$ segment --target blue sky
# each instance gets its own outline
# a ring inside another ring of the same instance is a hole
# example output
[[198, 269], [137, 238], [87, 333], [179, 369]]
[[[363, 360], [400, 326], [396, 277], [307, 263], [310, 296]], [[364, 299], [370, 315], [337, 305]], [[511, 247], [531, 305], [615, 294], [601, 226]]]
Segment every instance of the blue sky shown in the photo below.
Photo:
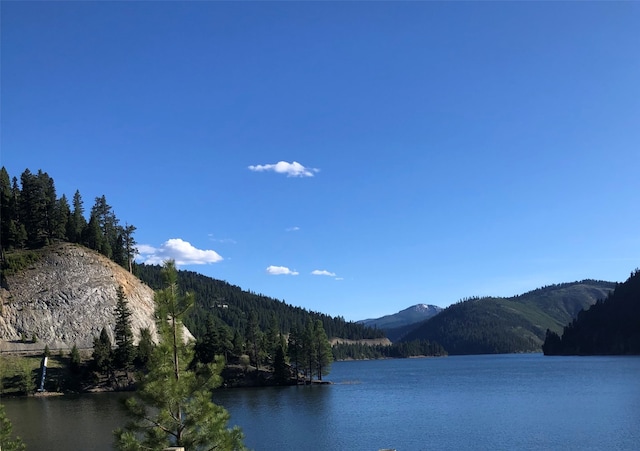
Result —
[[590, 278], [623, 282], [640, 261], [640, 2], [1, 2], [1, 161], [11, 176], [42, 169], [55, 179], [58, 196], [81, 191], [87, 211], [103, 193], [119, 219], [136, 226], [141, 262], [175, 258], [182, 267], [312, 310], [356, 320], [393, 313], [419, 302], [446, 306], [464, 297], [479, 295], [511, 296], [546, 285]]

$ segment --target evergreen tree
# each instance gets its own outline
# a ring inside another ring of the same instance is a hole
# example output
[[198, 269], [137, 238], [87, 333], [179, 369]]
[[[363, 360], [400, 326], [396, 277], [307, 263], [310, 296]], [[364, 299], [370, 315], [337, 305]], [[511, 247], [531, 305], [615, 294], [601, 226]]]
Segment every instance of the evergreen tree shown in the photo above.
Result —
[[322, 321], [318, 320], [315, 323], [313, 333], [313, 345], [315, 348], [315, 366], [317, 379], [322, 381], [322, 376], [329, 374], [333, 356], [330, 343], [323, 327]]
[[280, 333], [278, 327], [277, 319], [273, 311], [270, 316], [270, 320], [269, 325], [267, 331], [265, 335], [265, 346], [268, 356], [272, 363], [274, 362], [276, 352], [280, 346]]
[[67, 225], [67, 236], [69, 241], [77, 243], [83, 242], [83, 235], [84, 231], [87, 226], [87, 222], [84, 216], [84, 210], [83, 201], [80, 193], [77, 189], [74, 195], [72, 203], [73, 209]]
[[91, 215], [88, 225], [83, 229], [82, 240], [83, 244], [91, 249], [95, 250], [99, 252], [104, 248], [103, 244], [104, 238], [102, 234], [100, 229], [98, 220], [95, 215]]
[[114, 249], [119, 256], [122, 247], [118, 248], [117, 243], [119, 232], [118, 221], [112, 208], [107, 202], [104, 195], [100, 197], [96, 197], [94, 206], [92, 208], [91, 213], [91, 217], [95, 217], [102, 234], [103, 239], [98, 250], [100, 252], [109, 258], [113, 257]]
[[55, 218], [53, 232], [53, 239], [58, 240], [64, 240], [71, 241], [67, 236], [67, 226], [70, 220], [71, 212], [69, 204], [67, 199], [65, 195], [62, 195], [60, 199], [57, 201], [55, 213]]
[[219, 344], [218, 353], [224, 356], [226, 362], [229, 360], [229, 354], [233, 351], [234, 347], [233, 340], [233, 336], [231, 331], [228, 327], [221, 323], [218, 327], [218, 336]]
[[70, 368], [71, 372], [76, 373], [78, 373], [80, 369], [81, 363], [81, 359], [77, 346], [74, 344], [71, 350], [70, 355]]
[[27, 238], [26, 226], [20, 220], [20, 200], [21, 194], [17, 178], [13, 176], [11, 188], [11, 197], [9, 201], [9, 214], [8, 218], [10, 222], [9, 227], [8, 248], [15, 248], [22, 249], [26, 246]]
[[12, 438], [12, 425], [10, 421], [6, 415], [4, 406], [0, 403], [0, 450], [7, 451], [24, 451], [26, 448], [24, 444], [19, 437]]
[[258, 318], [255, 312], [251, 311], [249, 314], [246, 335], [248, 347], [250, 350], [252, 359], [254, 362], [257, 370], [259, 370], [260, 362], [260, 354], [261, 332], [259, 327]]
[[313, 321], [309, 320], [302, 334], [301, 343], [301, 353], [304, 364], [303, 371], [304, 376], [309, 380], [312, 380], [317, 359], [316, 354], [317, 349], [314, 343], [314, 326]]
[[20, 192], [19, 202], [19, 217], [21, 222], [25, 227], [27, 235], [27, 246], [32, 247], [37, 247], [43, 244], [43, 240], [46, 234], [45, 221], [45, 201], [44, 191], [40, 182], [27, 168], [21, 175], [21, 184], [22, 188]]
[[29, 364], [30, 363], [25, 362], [20, 369], [19, 380], [19, 387], [21, 392], [26, 395], [33, 393], [35, 391], [36, 387], [34, 376], [32, 369]]
[[130, 273], [132, 273], [133, 267], [133, 263], [135, 256], [137, 253], [136, 242], [133, 235], [137, 227], [125, 223], [125, 226], [122, 231], [123, 240], [123, 244], [126, 257], [126, 262]]
[[290, 332], [288, 339], [288, 351], [289, 359], [296, 373], [296, 379], [298, 379], [300, 366], [302, 358], [302, 339], [298, 332], [297, 328], [293, 327]]
[[182, 319], [193, 303], [193, 296], [179, 293], [177, 282], [177, 273], [173, 260], [165, 263], [165, 288], [156, 293], [156, 311], [160, 340], [153, 352], [148, 371], [142, 378], [136, 398], [129, 399], [127, 405], [135, 420], [126, 427], [115, 432], [117, 449], [124, 450], [161, 449], [171, 446], [180, 446], [190, 451], [205, 450], [243, 450], [242, 433], [238, 428], [228, 429], [227, 424], [230, 417], [226, 409], [211, 402], [210, 390], [221, 384], [222, 360], [207, 364], [201, 364], [193, 371], [187, 370], [187, 365], [193, 358], [193, 346], [182, 339]]
[[135, 352], [133, 334], [131, 327], [131, 313], [122, 285], [117, 290], [117, 301], [115, 311], [115, 319], [114, 336], [116, 347], [114, 354], [116, 367], [123, 369], [128, 369], [131, 365], [135, 357]]
[[14, 213], [11, 209], [11, 201], [12, 197], [11, 184], [9, 175], [4, 166], [0, 170], [0, 245], [3, 250], [10, 248], [10, 227]]
[[274, 357], [273, 369], [274, 371], [273, 375], [275, 383], [278, 385], [284, 385], [289, 383], [290, 377], [290, 372], [286, 364], [284, 348], [283, 344], [280, 344], [277, 348]]
[[99, 337], [94, 338], [93, 361], [96, 369], [106, 374], [110, 371], [112, 364], [112, 344], [105, 326], [103, 327]]
[[137, 349], [136, 360], [136, 365], [140, 368], [145, 368], [150, 360], [154, 345], [149, 328], [144, 328], [140, 330], [140, 336]]
[[214, 362], [216, 355], [220, 355], [219, 348], [219, 338], [218, 329], [212, 317], [210, 317], [207, 323], [206, 331], [197, 341], [194, 348], [195, 354], [194, 365], [195, 362], [208, 363]]
[[[38, 177], [42, 186], [44, 203], [43, 207], [44, 213], [44, 217], [45, 235], [46, 239], [45, 244], [51, 243], [59, 232], [64, 226], [64, 224], [58, 224], [59, 217], [58, 208], [58, 203], [54, 181], [48, 174], [41, 171], [38, 172]], [[62, 233], [59, 238], [63, 237]]]

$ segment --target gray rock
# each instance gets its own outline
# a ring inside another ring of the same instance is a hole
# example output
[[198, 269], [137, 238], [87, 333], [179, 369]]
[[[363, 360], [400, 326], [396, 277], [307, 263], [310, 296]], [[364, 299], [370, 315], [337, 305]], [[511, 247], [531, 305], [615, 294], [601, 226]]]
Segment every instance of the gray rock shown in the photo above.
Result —
[[[141, 329], [150, 328], [153, 338], [157, 340], [157, 331], [154, 316], [154, 291], [130, 273], [99, 253], [75, 244], [61, 243], [42, 250], [42, 259], [20, 272], [6, 277], [6, 288], [0, 289], [0, 351], [38, 351], [48, 345], [51, 350], [70, 349], [75, 344], [79, 349], [92, 348], [94, 339], [105, 325], [112, 339], [115, 322], [114, 312], [117, 299], [116, 289], [122, 285], [131, 313], [131, 323], [136, 343]], [[39, 340], [35, 343], [21, 343], [23, 334], [29, 341], [34, 334]], [[185, 339], [193, 339], [192, 335], [185, 329]]]

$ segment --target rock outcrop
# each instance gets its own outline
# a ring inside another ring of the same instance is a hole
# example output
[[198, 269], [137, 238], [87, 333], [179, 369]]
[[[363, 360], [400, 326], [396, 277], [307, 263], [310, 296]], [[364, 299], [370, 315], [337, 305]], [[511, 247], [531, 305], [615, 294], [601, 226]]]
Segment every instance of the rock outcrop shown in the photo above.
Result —
[[[39, 260], [20, 272], [5, 277], [5, 285], [0, 291], [0, 351], [37, 351], [48, 345], [51, 350], [71, 348], [74, 344], [79, 348], [91, 348], [95, 338], [105, 326], [113, 340], [113, 330], [115, 322], [114, 311], [117, 299], [117, 287], [122, 286], [132, 314], [130, 319], [136, 342], [141, 328], [149, 328], [155, 340], [156, 326], [154, 318], [154, 291], [127, 271], [99, 253], [75, 244], [61, 243], [40, 250], [41, 256]], [[38, 337], [35, 343], [29, 342], [33, 336]], [[22, 337], [27, 337], [27, 343], [23, 343]]]

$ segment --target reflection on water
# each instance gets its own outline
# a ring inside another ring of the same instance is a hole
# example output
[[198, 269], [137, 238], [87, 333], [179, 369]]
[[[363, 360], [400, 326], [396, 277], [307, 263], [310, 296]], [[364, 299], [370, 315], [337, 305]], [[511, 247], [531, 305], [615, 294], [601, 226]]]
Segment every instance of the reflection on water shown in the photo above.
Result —
[[[336, 362], [329, 377], [334, 385], [220, 390], [214, 393], [214, 401], [231, 412], [231, 425], [238, 424], [245, 434], [245, 445], [257, 451], [307, 450], [319, 451], [396, 449], [400, 451], [427, 450], [599, 449], [637, 450], [640, 442], [640, 357], [545, 357], [538, 355], [503, 355], [499, 356], [460, 356], [444, 358], [346, 362]], [[127, 422], [121, 400], [130, 394], [97, 394], [70, 397], [15, 399], [2, 399], [15, 430], [23, 437], [30, 451], [111, 450], [112, 431]]]
[[132, 394], [121, 393], [93, 394], [47, 397], [13, 398], [3, 398], [2, 402], [13, 425], [13, 432], [21, 437], [26, 444], [28, 451], [47, 450], [86, 450], [107, 451], [112, 450], [113, 430], [123, 426], [127, 421], [122, 401]]

